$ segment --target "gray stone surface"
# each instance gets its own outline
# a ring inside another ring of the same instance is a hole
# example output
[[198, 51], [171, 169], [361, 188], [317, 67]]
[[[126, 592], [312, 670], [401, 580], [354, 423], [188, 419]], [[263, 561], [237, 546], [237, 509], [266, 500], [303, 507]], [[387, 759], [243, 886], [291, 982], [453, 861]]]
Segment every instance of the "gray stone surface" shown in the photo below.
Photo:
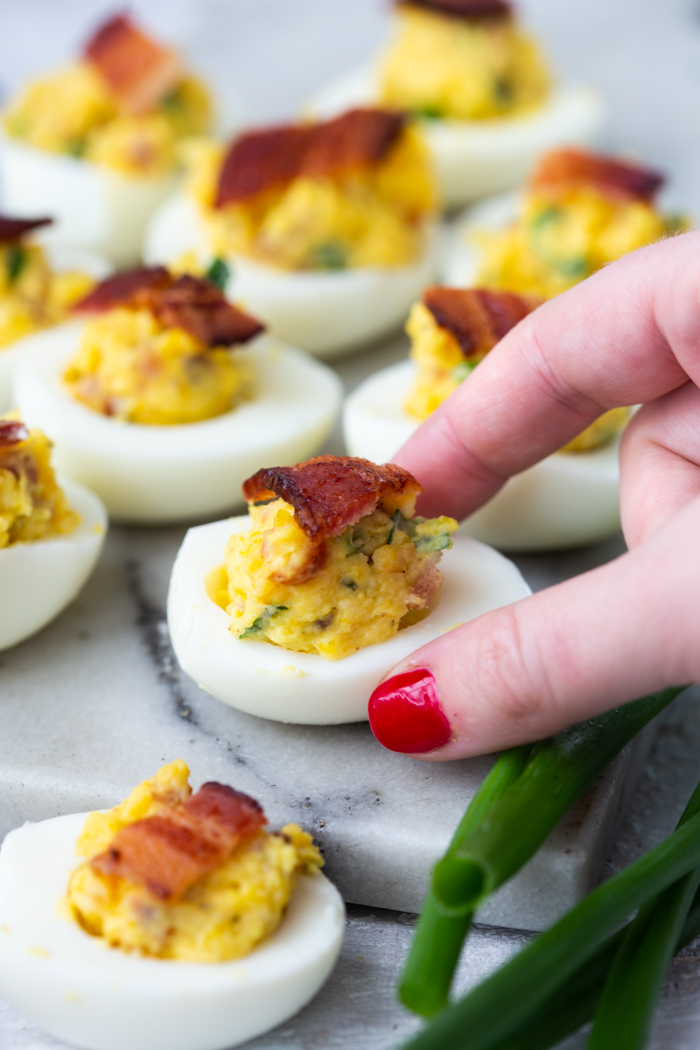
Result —
[[[231, 769], [250, 777], [255, 752], [244, 729], [223, 733], [223, 713], [181, 685], [170, 662], [161, 626], [163, 580], [180, 538], [177, 530], [114, 532], [102, 568], [83, 598], [38, 640], [0, 658], [0, 715], [15, 735], [11, 756], [4, 754], [0, 767], [0, 811], [6, 827], [24, 819], [109, 801], [143, 773], [142, 760], [160, 743], [163, 760], [175, 752], [191, 755], [195, 778]], [[695, 132], [700, 111], [700, 10], [696, 0], [594, 0], [586, 4], [551, 0], [534, 0], [521, 4], [567, 77], [593, 81], [605, 91], [611, 109], [606, 144], [629, 149], [670, 172], [669, 203], [700, 215], [700, 141]], [[364, 58], [385, 37], [386, 0], [143, 0], [135, 5], [158, 29], [188, 42], [200, 66], [255, 120], [288, 116], [319, 82]], [[351, 906], [346, 941], [338, 968], [321, 996], [296, 1019], [253, 1044], [259, 1050], [335, 1048], [378, 1050], [395, 1046], [417, 1025], [395, 1002], [393, 988], [415, 921], [410, 915]], [[624, 866], [669, 833], [695, 783], [700, 734], [696, 691], [678, 700], [665, 720], [606, 864], [607, 874]], [[34, 70], [59, 63], [111, 3], [104, 0], [25, 0], [0, 5], [0, 89], [8, 89]], [[672, 964], [651, 1043], [653, 1050], [689, 1050], [700, 1046], [700, 953], [693, 945]], [[460, 969], [459, 987], [468, 987], [508, 957], [527, 940], [525, 933], [481, 927], [472, 935]], [[517, 559], [535, 589], [602, 563], [622, 550], [616, 541], [588, 551]], [[0, 1050], [44, 1050], [57, 1045], [0, 1004]], [[272, 783], [266, 798], [272, 818], [324, 819], [319, 801], [302, 795], [283, 802]], [[340, 828], [357, 796], [374, 807], [373, 785], [354, 783], [347, 799], [336, 784], [331, 808]], [[37, 729], [36, 707], [25, 682], [52, 706], [49, 734]], [[371, 356], [372, 369], [397, 361], [405, 350], [400, 342]], [[367, 355], [339, 367], [351, 384], [371, 365]], [[365, 730], [347, 726], [350, 754]], [[107, 758], [119, 754], [120, 782], [116, 782]], [[294, 772], [294, 749], [286, 744], [289, 766]], [[20, 686], [6, 692], [7, 672]], [[34, 796], [36, 809], [27, 813], [26, 800]], [[143, 715], [136, 721], [129, 713], [139, 705]], [[460, 771], [445, 771], [447, 785]], [[583, 1046], [580, 1036], [567, 1045]]]

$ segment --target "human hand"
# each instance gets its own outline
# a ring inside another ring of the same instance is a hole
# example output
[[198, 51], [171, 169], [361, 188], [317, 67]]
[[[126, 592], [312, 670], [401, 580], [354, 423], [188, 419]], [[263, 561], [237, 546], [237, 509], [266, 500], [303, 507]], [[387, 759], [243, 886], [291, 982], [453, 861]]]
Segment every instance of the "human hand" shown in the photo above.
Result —
[[418, 508], [423, 515], [448, 514], [461, 519], [489, 500], [508, 478], [562, 447], [609, 407], [643, 404], [625, 430], [621, 448], [621, 515], [629, 553], [606, 565], [471, 621], [414, 652], [396, 667], [372, 695], [369, 708], [372, 730], [385, 747], [431, 760], [453, 759], [490, 752], [547, 736], [571, 724], [658, 689], [700, 679], [699, 611], [700, 567], [700, 231], [673, 238], [629, 255], [539, 308], [510, 332], [459, 388], [418, 430], [395, 458], [426, 487]]

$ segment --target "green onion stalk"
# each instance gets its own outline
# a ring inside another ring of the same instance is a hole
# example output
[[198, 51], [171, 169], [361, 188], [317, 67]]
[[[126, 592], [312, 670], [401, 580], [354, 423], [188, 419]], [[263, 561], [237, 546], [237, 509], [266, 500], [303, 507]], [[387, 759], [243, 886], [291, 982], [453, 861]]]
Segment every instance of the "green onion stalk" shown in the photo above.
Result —
[[[406, 1050], [461, 1050], [501, 1050], [512, 1036], [514, 1046], [522, 1048], [521, 1032], [558, 992], [588, 964], [605, 962], [606, 941], [640, 908], [640, 923], [653, 932], [656, 942], [665, 944], [668, 939], [659, 937], [662, 921], [654, 925], [654, 913], [644, 905], [660, 894], [658, 908], [668, 907], [666, 891], [700, 867], [700, 808], [696, 791], [680, 826], [666, 840], [593, 891], [577, 906], [494, 974], [461, 1000], [441, 1011], [426, 1028], [406, 1045]], [[611, 977], [619, 972], [618, 959], [628, 959], [628, 937], [632, 937], [636, 923], [631, 923], [611, 955]], [[652, 958], [648, 988], [658, 984], [656, 959]], [[671, 915], [675, 924], [680, 913], [676, 906]], [[608, 1042], [602, 1045], [619, 1048], [619, 1043]], [[679, 925], [683, 925], [686, 915], [682, 915]], [[636, 943], [644, 943], [636, 934]]]
[[424, 905], [398, 991], [405, 1005], [425, 1017], [433, 1016], [447, 1004], [454, 971], [475, 910], [534, 854], [569, 808], [629, 741], [677, 696], [683, 688], [673, 688], [645, 697], [573, 727], [533, 747], [518, 748], [502, 753], [465, 813], [446, 852], [434, 870], [431, 888]]

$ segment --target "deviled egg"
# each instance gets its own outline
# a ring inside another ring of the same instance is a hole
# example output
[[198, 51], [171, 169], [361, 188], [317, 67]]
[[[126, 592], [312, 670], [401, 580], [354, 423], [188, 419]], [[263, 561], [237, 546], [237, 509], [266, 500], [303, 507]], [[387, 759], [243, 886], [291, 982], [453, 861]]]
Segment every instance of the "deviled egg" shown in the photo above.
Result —
[[509, 188], [522, 181], [541, 151], [560, 144], [590, 144], [596, 140], [603, 121], [603, 104], [596, 89], [579, 85], [554, 85], [537, 43], [518, 26], [512, 5], [504, 0], [395, 0], [394, 38], [384, 55], [374, 64], [349, 72], [317, 93], [310, 102], [310, 112], [326, 117], [352, 105], [381, 104], [406, 110], [418, 121], [434, 160], [442, 202], [447, 209], [461, 206], [481, 196]]
[[[350, 454], [382, 461], [390, 460], [424, 420], [452, 393], [505, 334], [541, 302], [537, 299], [500, 291], [435, 287], [426, 290], [421, 301], [414, 305], [406, 328], [412, 340], [411, 359], [376, 373], [359, 386], [345, 402], [343, 421], [345, 442]], [[553, 549], [591, 543], [614, 534], [620, 527], [619, 494], [619, 435], [630, 413], [626, 407], [609, 410], [559, 452], [511, 479], [486, 505], [468, 518], [460, 531], [502, 549], [518, 551]]]
[[684, 227], [683, 218], [662, 215], [654, 200], [665, 180], [661, 173], [628, 160], [570, 148], [547, 153], [540, 160], [521, 195], [503, 195], [481, 203], [456, 220], [441, 263], [441, 279], [449, 285], [489, 287], [550, 298], [576, 284], [611, 261]]
[[206, 268], [216, 256], [225, 260], [232, 270], [228, 291], [268, 325], [272, 333], [313, 354], [328, 358], [375, 340], [400, 326], [412, 301], [435, 272], [434, 188], [430, 160], [419, 133], [396, 111], [357, 108], [331, 121], [252, 130], [238, 137], [227, 149], [214, 144], [203, 146], [194, 162], [189, 187], [166, 203], [153, 218], [146, 240], [145, 255], [149, 263], [172, 263], [187, 255]]
[[117, 15], [101, 25], [85, 46], [79, 59], [65, 68], [27, 85], [4, 109], [0, 137], [0, 179], [5, 207], [19, 214], [56, 216], [56, 224], [47, 237], [52, 241], [99, 250], [120, 265], [132, 264], [139, 260], [145, 226], [153, 210], [172, 192], [177, 177], [179, 144], [188, 137], [210, 131], [211, 105], [206, 88], [186, 71], [177, 53], [153, 41], [125, 15]]
[[77, 596], [93, 569], [103, 545], [107, 524], [105, 511], [99, 499], [81, 485], [66, 479], [57, 480], [50, 462], [51, 444], [40, 430], [30, 430], [16, 418], [0, 417], [0, 595], [0, 650], [7, 649], [36, 633], [52, 620]]
[[[428, 520], [414, 515], [415, 500], [422, 488], [408, 472], [392, 464], [378, 467], [364, 459], [322, 456], [290, 468], [261, 469], [243, 485], [251, 514], [190, 529], [174, 563], [168, 598], [168, 626], [175, 653], [183, 669], [207, 692], [236, 708], [270, 719], [308, 724], [332, 724], [366, 720], [369, 696], [383, 676], [397, 663], [419, 647], [461, 623], [531, 593], [515, 566], [495, 551], [465, 536], [450, 538], [458, 523], [447, 516]], [[436, 567], [443, 558], [444, 576]]]
[[173, 521], [222, 512], [240, 503], [239, 486], [256, 464], [311, 454], [323, 443], [337, 416], [341, 396], [340, 381], [329, 369], [295, 349], [263, 335], [263, 326], [228, 301], [211, 281], [186, 275], [175, 277], [164, 267], [126, 272], [99, 284], [75, 309], [79, 319], [27, 339], [28, 351], [16, 374], [15, 399], [28, 422], [40, 420], [56, 444], [56, 461], [61, 472], [92, 487], [104, 500], [111, 515], [132, 522]]
[[33, 231], [51, 224], [51, 218], [23, 219], [0, 215], [0, 413], [12, 407], [12, 383], [15, 370], [25, 348], [24, 336], [65, 320], [71, 306], [88, 292], [95, 280], [105, 278], [110, 268], [106, 261], [91, 253], [66, 249], [45, 250], [31, 235]]
[[219, 1050], [250, 1040], [292, 1016], [315, 995], [333, 968], [343, 938], [344, 908], [337, 890], [319, 871], [323, 861], [310, 836], [295, 824], [268, 833], [263, 811], [255, 800], [222, 784], [209, 781], [192, 794], [184, 761], [168, 764], [110, 811], [57, 817], [9, 832], [0, 851], [0, 994], [35, 1023], [58, 1038], [89, 1050]]

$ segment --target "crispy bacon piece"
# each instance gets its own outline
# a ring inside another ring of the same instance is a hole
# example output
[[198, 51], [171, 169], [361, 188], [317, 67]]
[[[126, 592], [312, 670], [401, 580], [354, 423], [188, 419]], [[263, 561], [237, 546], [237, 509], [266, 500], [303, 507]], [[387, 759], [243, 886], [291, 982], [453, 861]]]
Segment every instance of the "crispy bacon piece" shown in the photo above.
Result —
[[168, 808], [161, 813], [126, 826], [117, 833], [110, 847], [91, 861], [91, 866], [100, 874], [121, 877], [132, 883], [144, 886], [153, 896], [165, 901], [179, 900], [194, 882], [223, 864], [239, 845], [256, 834], [266, 822], [263, 810], [254, 799], [225, 785], [209, 781], [185, 802]]
[[14, 446], [28, 440], [29, 436], [29, 432], [24, 423], [14, 420], [0, 420], [0, 450]]
[[185, 275], [175, 278], [163, 267], [152, 267], [126, 272], [103, 281], [73, 307], [73, 312], [79, 315], [100, 313], [121, 305], [148, 309], [167, 327], [180, 327], [208, 346], [228, 346], [247, 342], [265, 329], [262, 324], [229, 302], [218, 289], [207, 280]]
[[393, 111], [367, 108], [351, 110], [332, 120], [311, 125], [289, 125], [251, 131], [239, 136], [231, 145], [222, 164], [215, 201], [215, 208], [250, 200], [267, 190], [284, 185], [302, 175], [317, 177], [328, 176], [378, 162], [392, 145], [405, 125], [405, 115]]
[[376, 163], [383, 158], [400, 134], [406, 123], [406, 116], [400, 112], [368, 108], [355, 108], [332, 120], [313, 126], [308, 146], [303, 161], [300, 174], [315, 177], [322, 177]]
[[141, 290], [135, 297], [135, 305], [143, 305], [150, 309], [166, 327], [180, 327], [208, 346], [228, 346], [246, 343], [264, 330], [264, 325], [230, 303], [210, 282], [187, 275], [183, 275], [175, 280], [170, 287]]
[[6, 244], [18, 241], [27, 233], [36, 229], [53, 223], [53, 219], [49, 217], [30, 219], [13, 218], [0, 215], [0, 244]]
[[579, 186], [593, 186], [604, 195], [614, 199], [650, 201], [665, 182], [665, 176], [651, 168], [588, 151], [571, 148], [565, 148], [547, 153], [541, 160], [530, 181], [530, 189], [534, 192], [548, 192]]
[[277, 496], [294, 507], [296, 519], [305, 533], [313, 540], [337, 536], [348, 527], [376, 509], [381, 503], [400, 497], [409, 497], [420, 493], [423, 489], [409, 472], [394, 464], [375, 465], [366, 459], [326, 455], [313, 458], [295, 466], [267, 468], [260, 470], [243, 484], [243, 494], [249, 502]]
[[79, 315], [101, 313], [130, 302], [136, 294], [142, 291], [168, 287], [174, 280], [166, 268], [159, 267], [145, 267], [119, 273], [100, 282], [83, 298], [72, 307], [72, 312]]
[[180, 59], [176, 52], [161, 46], [149, 38], [126, 15], [117, 15], [102, 25], [84, 47], [84, 55], [96, 69], [127, 111], [136, 115], [144, 113], [152, 109], [167, 92], [174, 88], [182, 76], [182, 68]]
[[512, 16], [512, 5], [506, 0], [396, 0], [396, 6], [415, 6], [429, 9], [445, 16], [471, 20], [480, 20], [488, 18], [500, 18]]
[[465, 289], [437, 286], [427, 288], [423, 294], [423, 302], [439, 326], [449, 331], [456, 339], [465, 357], [481, 357], [487, 353], [521, 320], [541, 302], [534, 298], [525, 298], [513, 293], [483, 289]]

